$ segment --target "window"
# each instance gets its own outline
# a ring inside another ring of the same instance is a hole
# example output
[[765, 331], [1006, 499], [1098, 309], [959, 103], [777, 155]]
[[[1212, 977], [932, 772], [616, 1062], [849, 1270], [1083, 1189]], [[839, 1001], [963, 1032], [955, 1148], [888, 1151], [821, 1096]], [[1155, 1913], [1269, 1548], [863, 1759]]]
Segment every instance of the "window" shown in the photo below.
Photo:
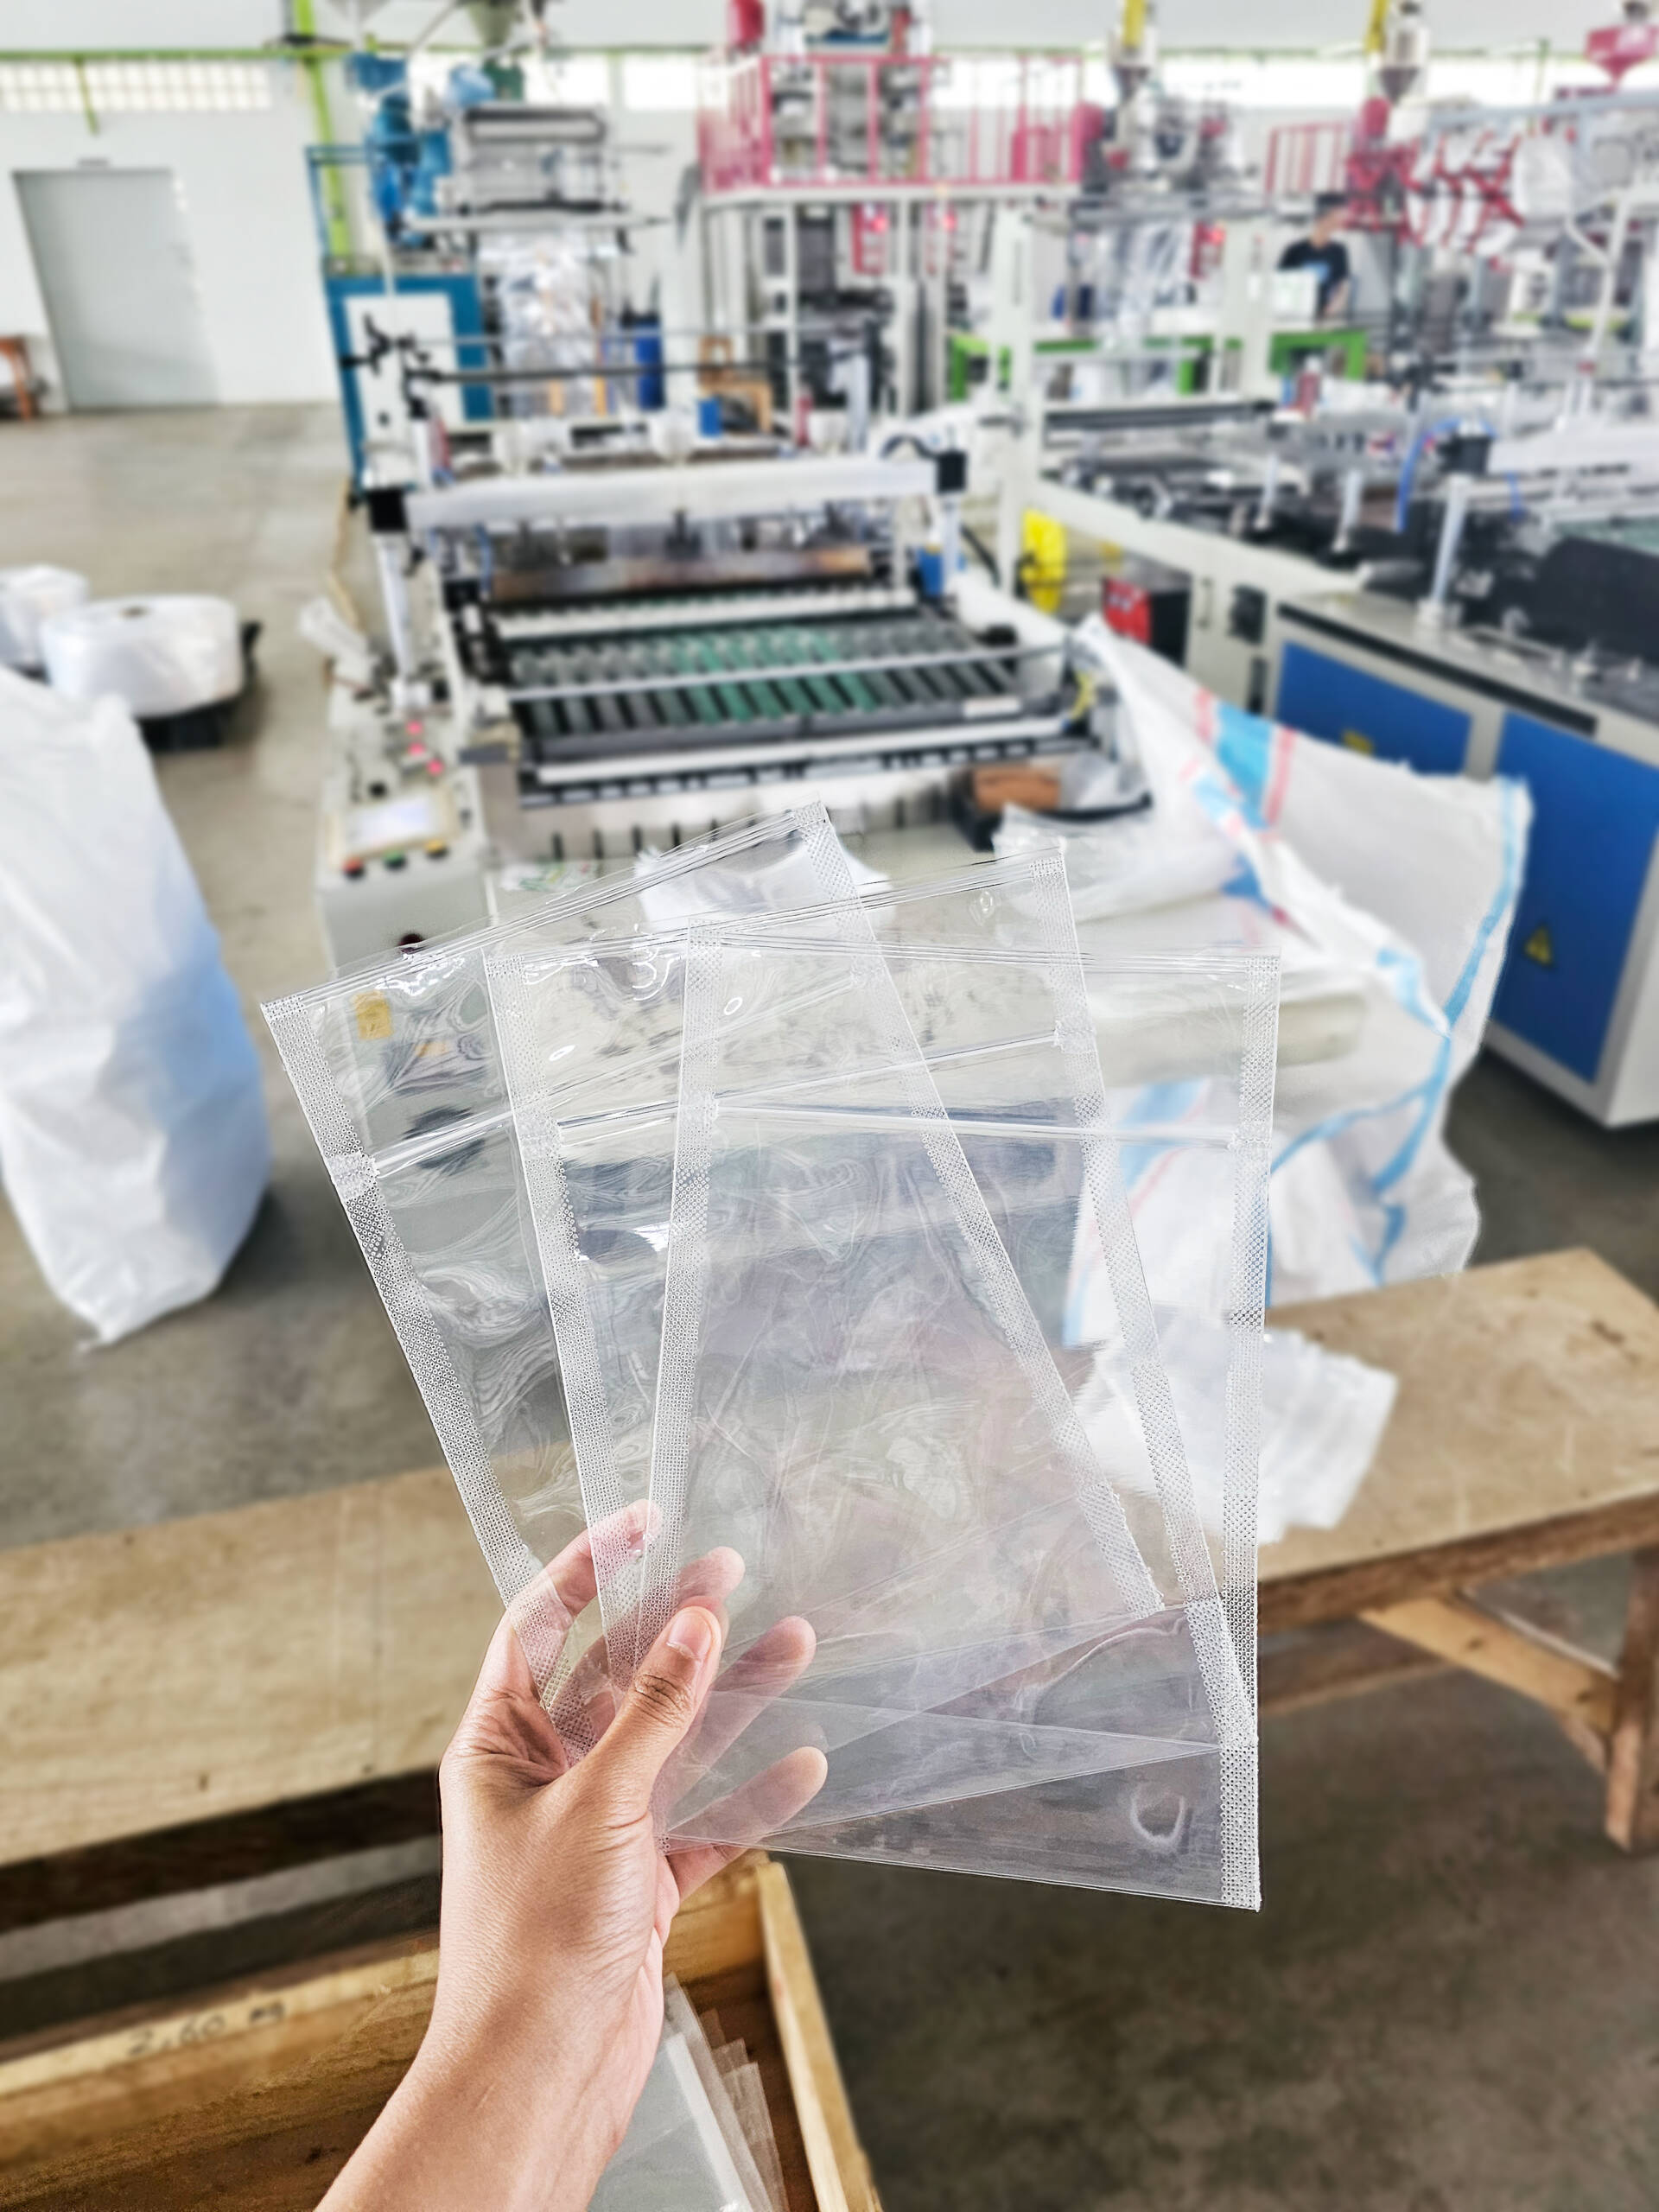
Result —
[[72, 65], [57, 63], [0, 63], [0, 110], [8, 112], [80, 111], [84, 103], [76, 72]]
[[1329, 60], [1300, 54], [1169, 54], [1160, 74], [1167, 90], [1193, 99], [1215, 99], [1249, 109], [1283, 110], [1293, 109], [1356, 110], [1364, 94], [1364, 69], [1359, 59]]
[[269, 109], [272, 104], [270, 68], [259, 62], [181, 60], [104, 60], [86, 59], [78, 69], [74, 62], [0, 62], [0, 112], [82, 112], [89, 104], [95, 113], [222, 111]]
[[957, 55], [941, 57], [944, 66], [934, 76], [936, 105], [942, 110], [966, 111], [1010, 109], [1018, 105], [1021, 82], [1020, 60], [1013, 55]]
[[623, 60], [623, 98], [626, 107], [632, 111], [664, 112], [691, 112], [698, 106], [699, 77], [697, 57], [690, 54], [628, 54]]
[[573, 106], [601, 106], [608, 105], [611, 92], [609, 63], [604, 54], [563, 54], [530, 61], [525, 66], [526, 93], [531, 99]]

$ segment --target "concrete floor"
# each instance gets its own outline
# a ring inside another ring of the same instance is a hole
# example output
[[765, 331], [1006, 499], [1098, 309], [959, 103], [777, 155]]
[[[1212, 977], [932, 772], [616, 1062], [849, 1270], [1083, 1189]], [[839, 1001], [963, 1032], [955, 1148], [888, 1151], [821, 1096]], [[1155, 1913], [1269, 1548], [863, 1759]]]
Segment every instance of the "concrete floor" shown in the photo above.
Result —
[[0, 543], [86, 573], [97, 594], [145, 590], [218, 590], [263, 625], [257, 683], [242, 703], [227, 747], [158, 760], [162, 790], [195, 867], [264, 1060], [276, 1162], [270, 1193], [217, 1297], [106, 1350], [84, 1350], [85, 1330], [46, 1291], [8, 1209], [0, 1206], [0, 1399], [9, 1408], [0, 1453], [0, 1541], [13, 1545], [91, 1529], [138, 1523], [435, 1463], [442, 1454], [257, 1008], [259, 999], [319, 978], [327, 969], [310, 900], [324, 695], [319, 656], [296, 635], [296, 617], [327, 571], [346, 461], [337, 414], [330, 409], [259, 409], [70, 417], [7, 430], [0, 461]]
[[[854, 2103], [889, 2212], [1631, 2212], [1659, 2203], [1659, 1861], [1625, 1862], [1600, 1841], [1595, 1782], [1542, 1714], [1473, 1680], [1447, 1678], [1268, 1723], [1262, 1757], [1265, 1908], [1260, 1917], [823, 1861], [792, 1868]], [[0, 1208], [0, 1541], [126, 1524], [429, 1464], [436, 1449], [402, 1359], [257, 1020], [277, 1154], [273, 1192], [219, 1296], [107, 1351], [84, 1351]], [[248, 1002], [321, 972], [308, 898], [321, 699], [316, 661], [292, 626], [327, 566], [343, 457], [332, 411], [275, 410], [64, 421], [0, 434], [0, 538], [24, 556], [83, 568], [99, 588], [213, 588], [265, 623], [261, 680], [225, 751], [162, 761], [163, 785]], [[1488, 1258], [1584, 1241], [1659, 1294], [1659, 1129], [1606, 1135], [1497, 1062], [1480, 1064], [1455, 1103], [1452, 1141], [1481, 1180]], [[1605, 1568], [1555, 1579], [1553, 1601], [1604, 1643], [1615, 1630], [1619, 1576]]]

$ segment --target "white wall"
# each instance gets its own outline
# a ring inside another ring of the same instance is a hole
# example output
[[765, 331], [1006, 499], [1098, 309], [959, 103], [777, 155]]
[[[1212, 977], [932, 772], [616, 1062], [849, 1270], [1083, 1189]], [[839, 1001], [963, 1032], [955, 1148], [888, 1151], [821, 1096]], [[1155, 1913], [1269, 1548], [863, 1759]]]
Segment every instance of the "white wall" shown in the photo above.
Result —
[[[272, 70], [273, 107], [264, 111], [104, 115], [96, 136], [73, 113], [15, 114], [3, 118], [5, 169], [70, 169], [82, 163], [172, 169], [180, 182], [221, 401], [232, 404], [326, 399], [337, 391], [308, 200], [303, 149], [314, 133], [294, 72]], [[27, 334], [51, 372], [48, 326], [15, 186], [10, 175], [0, 186], [0, 331]]]

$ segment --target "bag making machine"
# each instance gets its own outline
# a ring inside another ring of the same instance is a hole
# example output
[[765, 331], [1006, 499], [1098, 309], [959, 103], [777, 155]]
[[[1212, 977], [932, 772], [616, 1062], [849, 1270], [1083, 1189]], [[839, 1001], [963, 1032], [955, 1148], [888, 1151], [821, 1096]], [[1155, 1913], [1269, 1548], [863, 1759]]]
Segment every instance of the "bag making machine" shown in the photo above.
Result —
[[574, 870], [593, 872], [746, 817], [820, 796], [843, 831], [944, 835], [966, 857], [950, 818], [977, 766], [1053, 759], [1094, 745], [1088, 692], [1069, 709], [1061, 629], [1033, 608], [958, 570], [956, 549], [967, 461], [960, 452], [724, 459], [714, 442], [683, 460], [487, 474], [366, 494], [390, 653], [369, 682], [337, 675], [317, 885], [325, 931], [336, 964], [486, 918], [514, 889], [544, 889]]

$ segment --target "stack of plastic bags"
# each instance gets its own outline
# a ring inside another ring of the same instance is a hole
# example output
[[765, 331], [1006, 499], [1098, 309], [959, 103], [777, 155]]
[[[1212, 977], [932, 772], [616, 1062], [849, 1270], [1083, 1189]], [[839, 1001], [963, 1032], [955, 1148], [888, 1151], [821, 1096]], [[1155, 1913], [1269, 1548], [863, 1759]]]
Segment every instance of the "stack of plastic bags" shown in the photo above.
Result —
[[664, 1983], [664, 2026], [655, 2060], [622, 2143], [606, 2168], [591, 2202], [592, 2212], [788, 2212], [782, 2164], [759, 2069], [741, 2043], [724, 2040], [715, 2013], [699, 2017], [681, 1986], [671, 1978]]
[[[584, 882], [461, 938], [425, 945], [266, 1008], [290, 1075], [401, 1339], [553, 1719], [574, 1758], [593, 1745], [640, 1656], [688, 1598], [721, 1605], [730, 1624], [715, 1690], [659, 1792], [663, 1839], [787, 1849], [1255, 1904], [1255, 1595], [1257, 1440], [1277, 963], [1242, 949], [1082, 959], [1058, 849], [988, 861], [937, 881], [858, 888], [823, 809], [812, 805], [677, 849], [644, 874]], [[1132, 1224], [1125, 1189], [1149, 1174], [1167, 1191], [1153, 1250]]]

